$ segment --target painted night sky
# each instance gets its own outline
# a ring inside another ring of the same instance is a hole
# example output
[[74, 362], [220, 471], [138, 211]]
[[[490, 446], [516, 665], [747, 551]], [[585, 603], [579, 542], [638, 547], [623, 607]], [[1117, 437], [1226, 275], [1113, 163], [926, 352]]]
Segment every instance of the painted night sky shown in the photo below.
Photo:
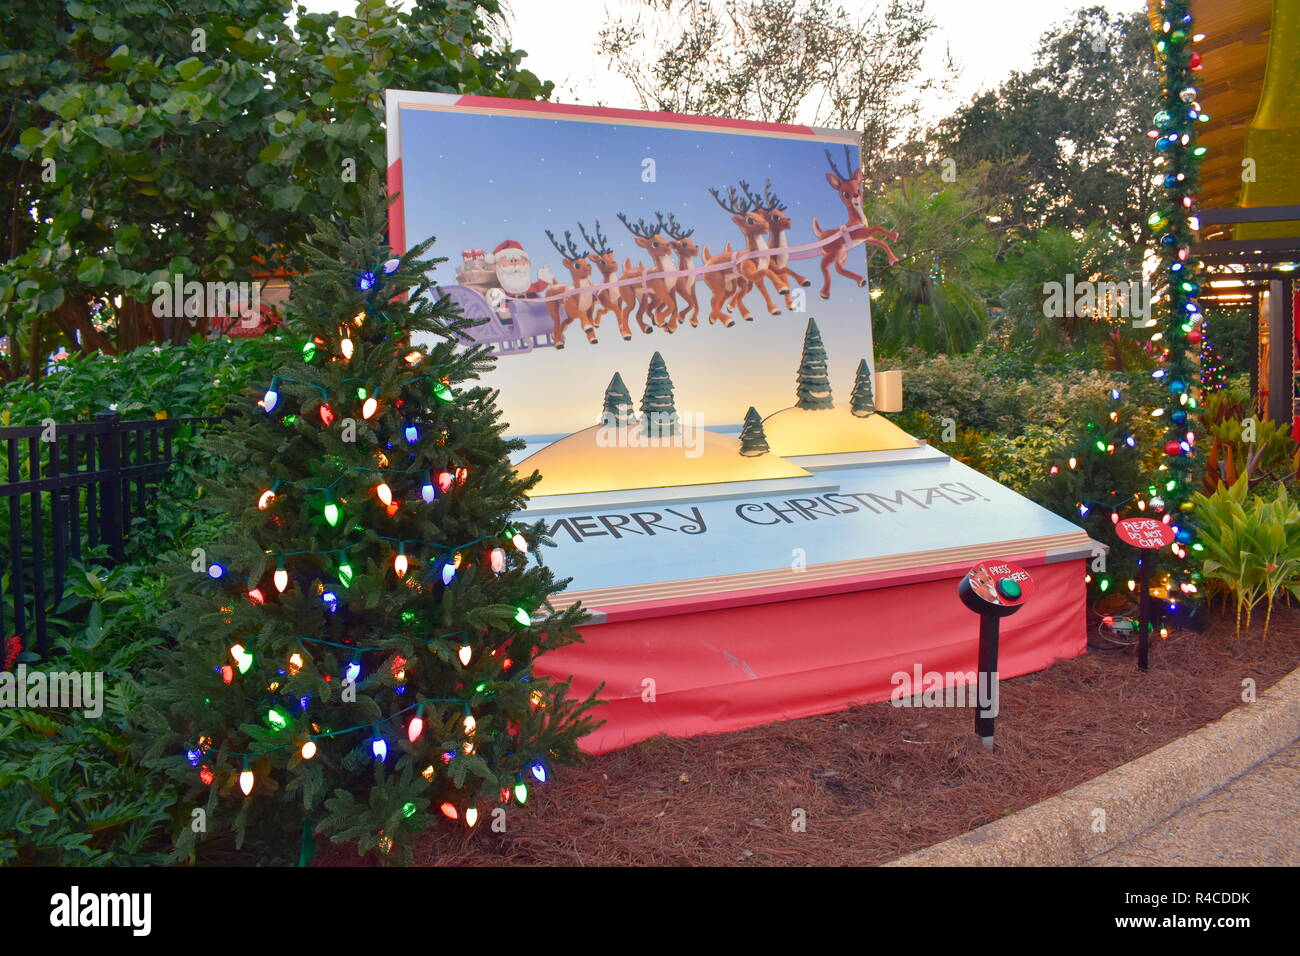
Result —
[[[437, 236], [433, 254], [449, 258], [434, 275], [441, 284], [453, 285], [463, 249], [492, 250], [505, 239], [517, 240], [531, 256], [534, 272], [548, 264], [558, 281], [568, 284], [568, 275], [544, 231], [571, 231], [585, 251], [577, 225], [580, 220], [592, 235], [596, 219], [620, 261], [650, 262], [615, 215], [655, 222], [655, 212], [673, 213], [701, 250], [744, 249], [742, 233], [707, 192], [745, 180], [759, 194], [768, 178], [794, 224], [787, 236], [791, 246], [813, 241], [812, 217], [826, 230], [846, 222], [844, 206], [825, 178], [829, 170], [823, 150], [829, 148], [841, 172], [847, 172], [840, 142], [618, 123], [458, 112], [407, 106], [399, 111], [407, 242]], [[729, 329], [707, 323], [709, 291], [702, 279], [696, 287], [701, 306], [700, 326], [644, 334], [632, 322], [633, 340], [622, 341], [612, 315], [602, 319], [596, 345], [589, 344], [576, 322], [566, 327], [566, 349], [542, 348], [526, 354], [503, 356], [485, 383], [497, 389], [512, 436], [564, 435], [597, 422], [606, 385], [614, 372], [620, 372], [638, 404], [652, 353], [661, 351], [672, 378], [678, 412], [702, 415], [707, 428], [737, 427], [751, 404], [764, 416], [794, 404], [795, 375], [807, 318], [815, 318], [825, 343], [836, 403], [847, 401], [858, 359], [872, 360], [868, 291], [832, 272], [831, 301], [821, 300], [819, 258], [791, 261], [790, 266], [814, 284], [805, 290], [806, 310], [769, 315], [757, 290], [745, 298], [755, 321], [739, 320]], [[850, 250], [847, 269], [865, 275], [866, 254], [861, 247]], [[654, 182], [642, 181], [645, 159], [654, 160]]]

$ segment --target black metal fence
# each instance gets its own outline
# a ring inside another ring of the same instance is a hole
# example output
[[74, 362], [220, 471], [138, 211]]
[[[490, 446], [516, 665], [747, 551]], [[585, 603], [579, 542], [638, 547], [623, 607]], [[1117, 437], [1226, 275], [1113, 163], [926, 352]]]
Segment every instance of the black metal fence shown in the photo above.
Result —
[[149, 517], [156, 502], [156, 486], [175, 462], [173, 440], [180, 426], [209, 419], [123, 421], [116, 413], [103, 413], [93, 423], [0, 427], [0, 508], [0, 528], [7, 524], [7, 541], [0, 540], [0, 638], [17, 633], [26, 647], [43, 657], [49, 652], [49, 611], [61, 603], [69, 562], [82, 559], [83, 549], [105, 546], [110, 563], [122, 560], [127, 532], [136, 518]]

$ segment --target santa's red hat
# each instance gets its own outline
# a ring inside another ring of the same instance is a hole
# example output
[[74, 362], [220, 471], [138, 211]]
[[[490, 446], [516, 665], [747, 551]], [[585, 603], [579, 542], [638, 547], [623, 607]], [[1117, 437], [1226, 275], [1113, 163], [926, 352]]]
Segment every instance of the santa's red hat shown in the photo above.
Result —
[[522, 245], [518, 242], [514, 240], [505, 240], [492, 251], [494, 255], [499, 254], [506, 250], [515, 250], [524, 251]]

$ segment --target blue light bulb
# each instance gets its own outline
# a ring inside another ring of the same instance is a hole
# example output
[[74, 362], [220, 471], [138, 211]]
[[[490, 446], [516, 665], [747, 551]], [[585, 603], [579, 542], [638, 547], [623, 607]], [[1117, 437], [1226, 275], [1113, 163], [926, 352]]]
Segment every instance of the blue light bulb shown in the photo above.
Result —
[[546, 782], [547, 776], [544, 766], [539, 762], [535, 762], [530, 769], [535, 778], [540, 782]]
[[221, 578], [225, 572], [224, 567], [219, 563], [214, 562], [209, 567], [207, 572], [212, 579], [216, 580]]
[[413, 444], [417, 442], [419, 437], [418, 428], [414, 425], [407, 425], [404, 431], [406, 440], [409, 444]]

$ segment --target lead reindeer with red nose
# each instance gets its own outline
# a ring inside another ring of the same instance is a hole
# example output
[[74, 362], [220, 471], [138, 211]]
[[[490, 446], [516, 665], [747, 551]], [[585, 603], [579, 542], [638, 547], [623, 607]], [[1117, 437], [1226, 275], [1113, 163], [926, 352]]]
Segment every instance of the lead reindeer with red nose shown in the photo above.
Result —
[[[851, 153], [847, 144], [844, 148], [846, 167], [851, 173], [847, 176], [841, 174], [828, 148], [825, 153], [831, 171], [826, 174], [827, 181], [836, 190], [848, 213], [848, 218], [844, 228], [848, 230], [848, 242], [841, 233], [837, 240], [823, 247], [820, 265], [824, 280], [820, 293], [822, 298], [828, 299], [830, 290], [830, 269], [833, 264], [838, 273], [854, 280], [860, 287], [866, 284], [865, 278], [846, 268], [849, 241], [856, 240], [879, 248], [885, 252], [890, 265], [897, 262], [898, 258], [885, 240], [896, 242], [899, 237], [897, 233], [878, 226], [867, 225], [861, 205], [862, 193], [861, 183], [862, 175], [861, 167], [853, 168]], [[821, 240], [840, 233], [840, 229], [822, 229], [814, 216], [812, 223], [814, 232]]]

